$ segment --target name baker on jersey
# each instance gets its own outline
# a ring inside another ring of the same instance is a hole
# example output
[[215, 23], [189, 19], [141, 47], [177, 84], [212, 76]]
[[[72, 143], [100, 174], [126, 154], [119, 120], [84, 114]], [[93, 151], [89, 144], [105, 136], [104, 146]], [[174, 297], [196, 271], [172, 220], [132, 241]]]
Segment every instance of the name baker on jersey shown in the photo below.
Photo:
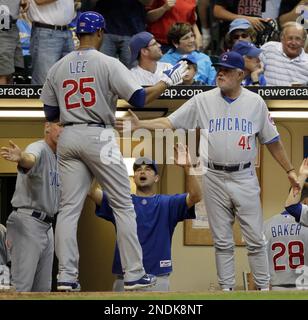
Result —
[[210, 119], [209, 122], [209, 133], [223, 131], [239, 131], [245, 133], [252, 134], [253, 132], [253, 126], [252, 122], [244, 118], [240, 118], [234, 117], [236, 118], [225, 117], [227, 118], [220, 118]]
[[290, 236], [299, 235], [299, 233], [301, 229], [301, 225], [296, 223], [291, 223], [293, 224], [280, 224], [271, 227], [271, 232], [273, 237], [282, 236]]

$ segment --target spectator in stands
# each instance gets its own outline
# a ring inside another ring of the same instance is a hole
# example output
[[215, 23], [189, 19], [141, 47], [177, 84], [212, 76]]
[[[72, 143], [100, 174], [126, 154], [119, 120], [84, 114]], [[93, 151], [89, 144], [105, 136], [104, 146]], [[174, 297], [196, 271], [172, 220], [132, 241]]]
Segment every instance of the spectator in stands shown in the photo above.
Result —
[[288, 86], [294, 83], [299, 83], [303, 85], [307, 84], [308, 78], [308, 56], [303, 49], [305, 41], [307, 37], [307, 33], [303, 26], [295, 22], [287, 22], [283, 27], [280, 38], [281, 38], [281, 42], [269, 41], [271, 42], [266, 43], [261, 47], [262, 51], [260, 58], [264, 65], [264, 73], [268, 86]]
[[161, 45], [159, 44], [151, 33], [145, 31], [137, 34], [132, 37], [129, 44], [130, 49], [131, 53], [131, 61], [132, 63], [138, 60], [138, 65], [132, 68], [131, 70], [138, 83], [141, 85], [154, 85], [162, 79], [163, 75], [163, 71], [172, 68], [172, 64], [161, 62], [159, 60], [162, 56]]
[[16, 25], [16, 22], [20, 12], [25, 12], [28, 10], [29, 4], [28, 0], [0, 0], [2, 18], [1, 19], [0, 34], [0, 85], [7, 84], [11, 83], [12, 79], [12, 75], [15, 71], [15, 67], [18, 68], [23, 68], [24, 64], [23, 59], [19, 36], [19, 31]]
[[225, 51], [229, 50], [233, 47], [236, 42], [240, 40], [254, 43], [256, 40], [256, 32], [251, 24], [247, 19], [243, 18], [239, 18], [232, 21], [229, 27], [229, 30], [227, 34], [226, 33], [224, 48], [225, 46]]
[[74, 49], [74, 45], [71, 32], [69, 29], [68, 25], [73, 19], [75, 14], [74, 5], [74, 0], [30, 0], [29, 17], [32, 22], [32, 28], [30, 50], [32, 58], [32, 84], [43, 84], [45, 80], [48, 71], [52, 65]]
[[225, 21], [222, 25], [222, 29], [223, 35], [225, 34], [228, 26], [228, 23], [233, 20], [239, 18], [244, 18], [248, 20], [256, 31], [262, 31], [264, 28], [263, 22], [270, 20], [262, 18], [262, 13], [265, 8], [265, 0], [259, 1], [244, 1], [234, 0], [230, 1], [222, 0], [214, 0], [214, 4], [213, 13], [216, 18]]
[[146, 29], [153, 34], [155, 38], [162, 46], [162, 52], [165, 53], [171, 48], [170, 44], [168, 41], [167, 35], [170, 28], [174, 24], [178, 22], [188, 23], [192, 25], [193, 31], [195, 35], [196, 49], [199, 50], [202, 46], [202, 38], [198, 27], [196, 23], [197, 17], [196, 11], [197, 1], [195, 0], [154, 0], [152, 4], [147, 7], [147, 20], [148, 24]]
[[237, 52], [243, 56], [245, 63], [245, 77], [241, 85], [247, 86], [252, 85], [257, 86], [261, 85], [262, 86], [266, 86], [266, 81], [263, 73], [264, 71], [260, 61], [259, 56], [261, 52], [261, 49], [257, 48], [253, 43], [245, 41], [237, 41], [231, 50]]
[[189, 54], [193, 56], [197, 62], [198, 70], [194, 80], [200, 81], [204, 84], [209, 85], [215, 85], [216, 72], [208, 55], [205, 54], [196, 50], [195, 41], [195, 37], [192, 26], [187, 23], [175, 23], [170, 29], [168, 33], [168, 42], [172, 47], [161, 59], [160, 61], [170, 63], [173, 65], [176, 64], [183, 54]]
[[107, 30], [104, 36], [104, 40], [100, 51], [110, 56], [118, 58], [124, 64], [129, 68], [133, 65], [130, 64], [131, 57], [129, 49], [129, 42], [132, 36], [140, 32], [145, 31], [146, 27], [146, 16], [145, 5], [151, 4], [153, 0], [120, 0], [114, 1], [98, 0], [96, 5], [95, 10], [103, 15], [106, 21]]
[[[293, 21], [294, 21], [301, 22], [297, 20], [302, 13], [302, 8], [306, 3], [307, 5], [307, 0], [281, 0], [280, 8], [279, 13], [279, 22], [282, 27], [286, 22]], [[307, 9], [308, 11], [308, 6]]]
[[180, 85], [203, 85], [202, 81], [198, 81], [194, 79], [195, 76], [197, 72], [198, 68], [196, 59], [191, 55], [183, 55], [179, 61], [187, 61], [188, 71], [186, 75], [184, 76], [183, 81]]

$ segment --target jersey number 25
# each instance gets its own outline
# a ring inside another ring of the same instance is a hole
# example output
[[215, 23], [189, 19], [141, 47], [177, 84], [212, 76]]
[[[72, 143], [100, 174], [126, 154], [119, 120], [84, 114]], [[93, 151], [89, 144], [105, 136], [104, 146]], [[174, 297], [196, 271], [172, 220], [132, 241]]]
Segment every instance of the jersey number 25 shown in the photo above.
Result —
[[[89, 108], [95, 105], [96, 101], [96, 90], [91, 87], [87, 84], [95, 83], [95, 79], [92, 77], [86, 77], [84, 78], [80, 78], [78, 81], [74, 79], [70, 79], [64, 80], [63, 85], [63, 89], [69, 88], [64, 97], [66, 108], [68, 110], [76, 108], [84, 107]], [[76, 93], [80, 93], [76, 97], [82, 96], [80, 100], [74, 99]]]

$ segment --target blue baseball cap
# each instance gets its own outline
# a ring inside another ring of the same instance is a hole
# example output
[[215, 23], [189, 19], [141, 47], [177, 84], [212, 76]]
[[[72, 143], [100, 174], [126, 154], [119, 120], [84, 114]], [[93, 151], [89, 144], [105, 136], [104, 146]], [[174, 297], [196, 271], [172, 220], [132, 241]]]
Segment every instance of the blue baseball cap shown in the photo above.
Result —
[[183, 60], [191, 63], [192, 64], [197, 64], [197, 61], [195, 57], [191, 54], [184, 54], [186, 55], [182, 55], [180, 59], [176, 62], [182, 61], [183, 61]]
[[132, 37], [129, 43], [129, 46], [131, 54], [131, 63], [132, 63], [137, 60], [139, 54], [141, 49], [144, 48], [146, 48], [150, 42], [154, 37], [153, 34], [144, 31], [136, 34]]
[[245, 65], [244, 58], [238, 53], [234, 51], [229, 51], [220, 55], [219, 60], [219, 62], [217, 63], [212, 64], [214, 67], [219, 66], [231, 69], [235, 69], [240, 68], [238, 69], [244, 70], [245, 69]]
[[262, 51], [262, 50], [256, 47], [253, 43], [245, 41], [240, 41], [237, 41], [232, 48], [232, 52], [233, 51], [237, 52], [243, 56], [258, 57]]
[[157, 176], [158, 172], [158, 168], [157, 165], [155, 161], [150, 159], [146, 157], [141, 157], [137, 159], [136, 159], [134, 164], [133, 165], [133, 170], [135, 171], [142, 165], [149, 165], [154, 171]]
[[247, 30], [245, 29], [252, 28], [252, 27], [251, 23], [246, 19], [242, 18], [237, 18], [239, 19], [234, 19], [230, 24], [228, 33], [230, 33], [235, 30], [240, 29]]

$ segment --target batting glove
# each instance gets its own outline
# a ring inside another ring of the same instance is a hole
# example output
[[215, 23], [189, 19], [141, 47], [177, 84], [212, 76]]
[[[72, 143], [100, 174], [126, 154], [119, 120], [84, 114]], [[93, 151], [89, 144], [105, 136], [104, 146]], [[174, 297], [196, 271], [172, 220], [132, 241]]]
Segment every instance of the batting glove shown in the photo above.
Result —
[[179, 84], [183, 82], [183, 77], [186, 75], [188, 70], [187, 63], [186, 61], [181, 61], [176, 64], [170, 69], [163, 71], [163, 76], [161, 80], [167, 84], [169, 86], [171, 86]]

